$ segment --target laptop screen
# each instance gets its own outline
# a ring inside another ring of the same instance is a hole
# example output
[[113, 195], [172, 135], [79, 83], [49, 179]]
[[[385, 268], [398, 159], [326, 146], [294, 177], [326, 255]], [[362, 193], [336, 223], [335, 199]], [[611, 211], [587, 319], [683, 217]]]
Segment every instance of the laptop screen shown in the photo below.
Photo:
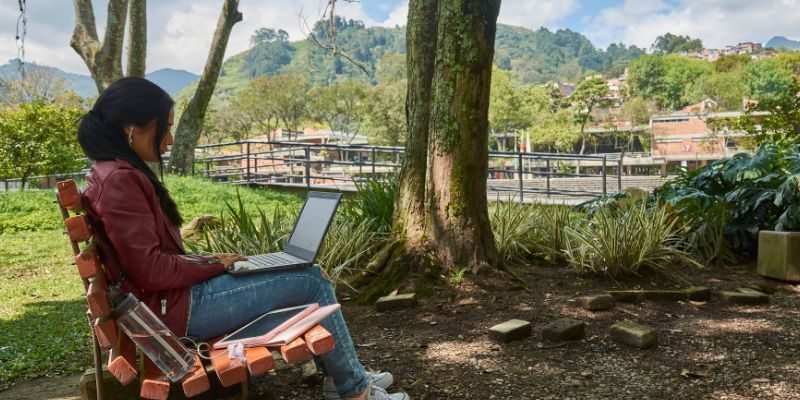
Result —
[[307, 199], [287, 244], [287, 252], [292, 253], [289, 249], [293, 248], [297, 248], [309, 253], [307, 259], [315, 257], [316, 253], [319, 248], [338, 205], [340, 196], [339, 194], [318, 193], [311, 193]]

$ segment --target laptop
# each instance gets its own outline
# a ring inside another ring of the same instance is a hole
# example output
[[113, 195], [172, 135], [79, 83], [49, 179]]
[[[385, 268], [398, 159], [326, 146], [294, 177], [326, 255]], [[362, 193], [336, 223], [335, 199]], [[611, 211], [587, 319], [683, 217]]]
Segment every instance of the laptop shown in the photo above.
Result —
[[245, 274], [261, 272], [277, 271], [312, 266], [332, 221], [336, 210], [341, 200], [341, 193], [316, 192], [309, 192], [295, 225], [283, 251], [252, 256], [247, 256], [248, 260], [235, 262], [232, 269], [227, 272], [233, 274]]

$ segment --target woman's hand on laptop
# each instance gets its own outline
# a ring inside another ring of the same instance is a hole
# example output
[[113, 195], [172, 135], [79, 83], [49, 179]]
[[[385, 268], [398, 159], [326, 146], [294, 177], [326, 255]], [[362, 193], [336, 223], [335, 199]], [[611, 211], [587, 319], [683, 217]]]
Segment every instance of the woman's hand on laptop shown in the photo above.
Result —
[[219, 262], [223, 264], [226, 270], [229, 270], [233, 268], [233, 264], [238, 261], [245, 261], [248, 259], [245, 257], [237, 254], [227, 253], [219, 253], [214, 255], [219, 261]]

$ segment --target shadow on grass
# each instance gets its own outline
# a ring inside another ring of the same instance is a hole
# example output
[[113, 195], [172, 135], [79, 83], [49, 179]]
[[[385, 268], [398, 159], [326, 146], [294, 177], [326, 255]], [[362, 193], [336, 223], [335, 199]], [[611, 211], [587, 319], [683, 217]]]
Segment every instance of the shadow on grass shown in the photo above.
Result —
[[24, 304], [22, 313], [15, 318], [0, 320], [0, 330], [2, 338], [0, 342], [0, 390], [4, 390], [20, 380], [43, 376], [49, 376], [76, 373], [89, 367], [92, 363], [91, 338], [86, 315], [86, 304], [82, 299], [68, 301], [41, 301]]

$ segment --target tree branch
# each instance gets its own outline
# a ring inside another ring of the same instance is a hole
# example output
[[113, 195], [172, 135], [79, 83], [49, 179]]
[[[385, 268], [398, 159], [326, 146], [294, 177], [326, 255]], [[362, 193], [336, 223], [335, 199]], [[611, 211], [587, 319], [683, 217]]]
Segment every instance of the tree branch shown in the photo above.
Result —
[[146, 18], [146, 0], [129, 0], [129, 7], [128, 62], [126, 72], [128, 76], [144, 77], [146, 70], [147, 25]]
[[72, 48], [80, 55], [91, 71], [94, 70], [93, 66], [95, 61], [94, 56], [101, 46], [98, 39], [94, 14], [91, 0], [73, 0], [75, 15], [75, 25], [70, 43]]
[[[329, 19], [328, 30], [327, 35], [330, 39], [330, 44], [325, 44], [320, 41], [309, 26], [306, 19], [301, 17], [308, 33], [307, 36], [315, 45], [322, 49], [330, 51], [332, 56], [338, 56], [343, 58], [361, 70], [370, 77], [372, 75], [366, 66], [362, 63], [354, 59], [347, 53], [339, 49], [336, 43], [335, 6], [337, 0], [328, 0], [327, 6], [322, 13], [324, 19], [325, 14], [327, 14]], [[350, 3], [359, 2], [356, 0], [342, 0]]]
[[182, 174], [190, 173], [194, 159], [194, 149], [198, 143], [208, 104], [212, 95], [219, 76], [226, 48], [233, 26], [243, 19], [242, 13], [238, 11], [239, 0], [225, 0], [218, 22], [204, 70], [195, 92], [181, 116], [176, 132], [175, 141], [170, 159], [169, 169]]
[[124, 42], [124, 37], [128, 6], [128, 0], [109, 0], [107, 15], [106, 29], [102, 47], [97, 58], [103, 62], [102, 68], [99, 72], [104, 88], [123, 76], [122, 71], [122, 53]]

